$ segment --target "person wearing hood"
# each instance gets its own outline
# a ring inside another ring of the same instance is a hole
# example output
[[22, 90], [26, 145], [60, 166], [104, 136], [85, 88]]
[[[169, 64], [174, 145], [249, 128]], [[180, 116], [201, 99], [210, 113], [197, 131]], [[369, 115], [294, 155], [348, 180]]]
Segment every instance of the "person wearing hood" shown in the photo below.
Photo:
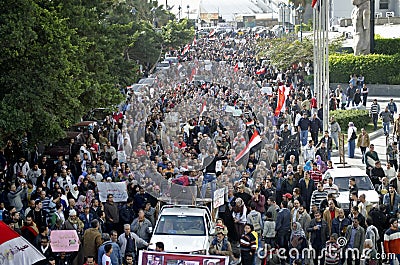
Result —
[[327, 168], [326, 163], [322, 160], [320, 155], [316, 155], [316, 161], [315, 161], [317, 165], [317, 167], [322, 174], [324, 174], [326, 172]]
[[[298, 253], [302, 253], [303, 249], [307, 246], [307, 242], [306, 235], [304, 231], [299, 222], [293, 222], [292, 227], [292, 229], [289, 242], [289, 248], [293, 251], [293, 249], [297, 249]], [[296, 256], [297, 252], [295, 252], [291, 254], [293, 255], [291, 256]], [[293, 262], [292, 257], [290, 263], [291, 265]], [[302, 257], [298, 257], [302, 259], [304, 258]]]
[[79, 197], [79, 190], [78, 185], [74, 184], [73, 183], [72, 187], [67, 194], [67, 198], [70, 199], [72, 198], [77, 201]]
[[69, 216], [67, 220], [64, 223], [61, 230], [76, 230], [79, 236], [80, 235], [83, 233], [84, 224], [77, 216], [77, 214], [75, 210], [73, 209], [69, 211]]

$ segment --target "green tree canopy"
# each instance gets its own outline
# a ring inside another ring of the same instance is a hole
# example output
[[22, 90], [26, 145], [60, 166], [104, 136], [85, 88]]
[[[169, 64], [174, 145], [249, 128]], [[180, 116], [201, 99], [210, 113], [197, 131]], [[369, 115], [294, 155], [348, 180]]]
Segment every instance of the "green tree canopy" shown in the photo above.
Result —
[[151, 2], [137, 0], [115, 1], [98, 0], [94, 1], [66, 0], [15, 0], [11, 6], [7, 0], [0, 3], [0, 17], [2, 22], [0, 26], [1, 41], [0, 78], [0, 143], [9, 138], [18, 138], [25, 130], [32, 136], [31, 143], [40, 141], [47, 143], [58, 139], [65, 135], [64, 130], [90, 109], [98, 107], [109, 107], [120, 103], [125, 99], [119, 91], [119, 86], [125, 86], [134, 83], [138, 77], [138, 64], [147, 65], [155, 64], [164, 48], [171, 46], [176, 49], [186, 44], [193, 36], [193, 29], [189, 29], [185, 21], [177, 23], [169, 12]]

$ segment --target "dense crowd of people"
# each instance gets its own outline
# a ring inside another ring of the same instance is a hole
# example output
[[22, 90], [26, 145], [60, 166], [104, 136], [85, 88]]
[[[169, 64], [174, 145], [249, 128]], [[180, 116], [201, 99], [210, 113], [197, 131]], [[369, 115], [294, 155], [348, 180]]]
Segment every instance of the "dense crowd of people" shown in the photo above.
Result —
[[[304, 80], [308, 65], [287, 69], [277, 69], [268, 62], [257, 59], [257, 36], [251, 33], [237, 36], [202, 38], [185, 54], [172, 50], [169, 55], [180, 55], [182, 62], [154, 75], [155, 82], [145, 94], [127, 90], [127, 100], [112, 114], [78, 140], [72, 138], [68, 162], [65, 157], [59, 157], [57, 161], [49, 161], [46, 156], [31, 156], [27, 151], [28, 139], [26, 134], [17, 143], [10, 140], [0, 154], [1, 172], [0, 219], [34, 244], [47, 258], [36, 264], [134, 264], [140, 250], [147, 249], [157, 217], [157, 205], [161, 202], [184, 200], [170, 188], [175, 185], [194, 186], [199, 198], [211, 198], [217, 188], [226, 188], [226, 203], [218, 209], [215, 237], [209, 250], [210, 255], [228, 256], [233, 263], [254, 264], [258, 260], [257, 249], [266, 244], [264, 264], [292, 263], [299, 264], [342, 264], [346, 260], [335, 255], [347, 249], [370, 249], [373, 254], [366, 260], [372, 265], [379, 252], [400, 254], [399, 231], [397, 223], [398, 205], [400, 201], [400, 174], [398, 170], [397, 142], [392, 144], [389, 151], [390, 157], [386, 170], [382, 169], [378, 156], [364, 131], [358, 136], [357, 145], [362, 151], [367, 173], [381, 195], [380, 205], [371, 205], [366, 194], [359, 192], [354, 178], [349, 181], [349, 208], [345, 209], [336, 201], [340, 188], [335, 185], [332, 178], [322, 179], [323, 174], [334, 167], [331, 158], [333, 150], [338, 148], [338, 136], [342, 129], [332, 116], [329, 130], [322, 130], [323, 109]], [[333, 94], [330, 109], [366, 103], [368, 91], [363, 77], [352, 76], [345, 94], [339, 87]], [[53, 230], [76, 230], [81, 242], [79, 252], [53, 253], [50, 246], [49, 235]], [[128, 198], [123, 204], [114, 202], [113, 194], [108, 194], [105, 202], [101, 202], [97, 186], [99, 182], [126, 182]], [[276, 248], [283, 248], [288, 256], [295, 249], [300, 252], [310, 246], [319, 254], [325, 246], [332, 250], [321, 259], [309, 259], [302, 255], [285, 259], [278, 256]], [[371, 107], [371, 117], [382, 116], [386, 134], [398, 108], [391, 102], [383, 113]], [[349, 123], [349, 157], [354, 156], [356, 127]], [[278, 90], [283, 86], [287, 92], [287, 97], [280, 112]], [[251, 148], [245, 149], [255, 134], [261, 139]], [[395, 132], [400, 138], [400, 118], [395, 121]], [[157, 242], [157, 251], [164, 251], [163, 242]], [[341, 246], [337, 240], [343, 236], [347, 243]]]

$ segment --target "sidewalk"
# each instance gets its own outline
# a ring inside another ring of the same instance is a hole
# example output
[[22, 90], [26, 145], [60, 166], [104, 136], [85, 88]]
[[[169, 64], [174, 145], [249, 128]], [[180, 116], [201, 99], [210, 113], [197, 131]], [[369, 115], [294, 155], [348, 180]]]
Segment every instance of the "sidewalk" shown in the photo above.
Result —
[[[369, 134], [371, 143], [375, 145], [375, 150], [378, 154], [380, 161], [382, 161], [382, 166], [386, 164], [386, 137], [383, 132], [383, 128]], [[348, 152], [347, 144], [347, 140], [345, 140], [345, 158], [346, 166], [358, 167], [365, 170], [365, 164], [363, 164], [361, 159], [362, 157], [360, 148], [356, 148], [355, 153], [355, 158], [348, 158], [347, 150]], [[336, 167], [343, 165], [344, 164], [339, 164], [340, 160], [339, 153], [337, 150], [333, 150], [331, 159]], [[393, 126], [390, 127], [391, 132], [390, 135], [392, 135]], [[368, 147], [367, 150], [368, 152]]]

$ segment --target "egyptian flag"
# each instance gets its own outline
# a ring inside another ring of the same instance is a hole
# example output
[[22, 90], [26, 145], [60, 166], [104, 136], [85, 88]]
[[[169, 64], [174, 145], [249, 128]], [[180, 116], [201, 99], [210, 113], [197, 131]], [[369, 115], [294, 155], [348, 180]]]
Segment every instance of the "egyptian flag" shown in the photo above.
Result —
[[197, 41], [195, 36], [192, 43], [192, 46], [196, 46], [197, 45]]
[[320, 2], [322, 0], [312, 0], [311, 7], [312, 5], [312, 8], [319, 10]]
[[285, 109], [284, 107], [286, 99], [285, 88], [286, 87], [282, 84], [281, 84], [278, 89], [278, 97], [277, 106], [275, 112], [275, 116], [279, 116], [280, 113], [283, 108], [283, 110]]
[[249, 127], [254, 125], [254, 120], [253, 120], [246, 122], [246, 126]]
[[205, 99], [200, 109], [200, 118], [203, 114], [207, 109], [206, 105], [206, 101]]
[[0, 259], [2, 265], [33, 264], [37, 262], [46, 258], [46, 257], [41, 254], [32, 244], [9, 227], [4, 222], [0, 221], [0, 228], [1, 232], [0, 241], [0, 252], [3, 256], [3, 259]]
[[214, 36], [215, 34], [215, 29], [211, 29], [213, 30], [209, 33], [208, 37], [210, 38]]
[[192, 82], [194, 76], [196, 75], [197, 70], [195, 67], [193, 68], [192, 69], [190, 77], [190, 82]]
[[238, 163], [238, 161], [245, 157], [247, 153], [249, 153], [251, 149], [255, 147], [260, 143], [262, 142], [261, 138], [257, 130], [255, 128], [252, 136], [249, 141], [245, 147], [235, 158], [235, 163]]
[[239, 69], [238, 63], [236, 63], [234, 67], [234, 72], [237, 72]]
[[265, 68], [261, 68], [260, 70], [256, 71], [256, 74], [259, 75], [265, 74], [266, 72]]
[[184, 48], [181, 54], [181, 55], [185, 55], [190, 49], [190, 44], [187, 44]]

